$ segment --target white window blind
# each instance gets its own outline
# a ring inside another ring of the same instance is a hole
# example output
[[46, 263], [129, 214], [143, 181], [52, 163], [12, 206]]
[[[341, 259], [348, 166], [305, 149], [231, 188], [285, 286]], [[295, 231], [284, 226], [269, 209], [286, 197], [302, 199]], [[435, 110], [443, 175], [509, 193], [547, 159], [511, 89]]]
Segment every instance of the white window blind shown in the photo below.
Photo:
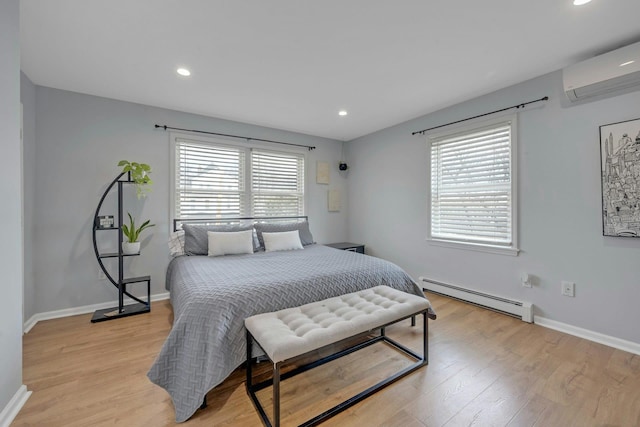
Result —
[[175, 168], [175, 217], [183, 219], [239, 217], [245, 215], [245, 150], [238, 147], [215, 145], [188, 140], [176, 139]]
[[265, 216], [295, 216], [304, 214], [304, 156], [300, 154], [265, 151], [255, 149], [251, 151], [251, 194], [252, 215], [260, 217]]
[[485, 245], [513, 247], [512, 160], [512, 121], [504, 122], [456, 135], [437, 137], [430, 141], [431, 154], [431, 238], [436, 239]]

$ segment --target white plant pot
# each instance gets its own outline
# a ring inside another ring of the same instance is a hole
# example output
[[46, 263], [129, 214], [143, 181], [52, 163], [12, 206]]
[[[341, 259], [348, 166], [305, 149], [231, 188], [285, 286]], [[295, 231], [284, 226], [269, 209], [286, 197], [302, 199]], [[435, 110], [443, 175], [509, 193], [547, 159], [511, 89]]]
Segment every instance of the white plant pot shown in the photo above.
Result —
[[140, 242], [122, 242], [122, 250], [123, 254], [127, 255], [136, 254], [140, 252]]

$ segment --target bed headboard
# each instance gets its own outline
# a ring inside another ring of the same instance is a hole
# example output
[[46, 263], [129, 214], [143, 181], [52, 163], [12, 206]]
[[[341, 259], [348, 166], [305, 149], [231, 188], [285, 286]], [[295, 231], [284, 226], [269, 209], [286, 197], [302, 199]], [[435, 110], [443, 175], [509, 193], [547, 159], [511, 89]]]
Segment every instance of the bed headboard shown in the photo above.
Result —
[[182, 229], [182, 224], [198, 224], [202, 225], [225, 224], [230, 224], [248, 222], [256, 223], [263, 222], [295, 221], [307, 221], [309, 216], [285, 216], [275, 217], [247, 217], [225, 218], [207, 218], [173, 219], [173, 230], [174, 232]]

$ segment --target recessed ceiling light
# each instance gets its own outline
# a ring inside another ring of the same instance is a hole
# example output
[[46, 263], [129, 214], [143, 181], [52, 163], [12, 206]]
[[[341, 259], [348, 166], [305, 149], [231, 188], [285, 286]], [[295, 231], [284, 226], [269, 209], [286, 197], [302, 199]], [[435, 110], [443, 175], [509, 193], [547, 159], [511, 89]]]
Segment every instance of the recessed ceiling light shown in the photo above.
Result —
[[339, 116], [346, 116], [348, 114], [346, 110], [341, 110], [338, 112]]
[[586, 4], [590, 2], [592, 0], [574, 0], [573, 3], [574, 5], [578, 6]]
[[191, 73], [188, 69], [184, 68], [178, 68], [177, 71], [177, 73], [183, 76], [190, 76], [191, 74]]
[[621, 67], [628, 65], [629, 65], [635, 62], [634, 60], [630, 60], [630, 61], [625, 62], [619, 65]]

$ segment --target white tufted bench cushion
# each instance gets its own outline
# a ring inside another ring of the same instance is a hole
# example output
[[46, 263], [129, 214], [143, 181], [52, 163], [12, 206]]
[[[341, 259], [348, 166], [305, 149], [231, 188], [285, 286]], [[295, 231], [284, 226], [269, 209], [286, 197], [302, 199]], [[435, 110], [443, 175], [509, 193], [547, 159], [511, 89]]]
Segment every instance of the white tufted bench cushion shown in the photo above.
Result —
[[385, 286], [378, 286], [373, 288], [275, 312], [256, 315], [245, 319], [245, 326], [273, 363], [281, 362], [319, 348], [413, 315], [430, 307], [429, 301], [425, 298], [410, 294]]

